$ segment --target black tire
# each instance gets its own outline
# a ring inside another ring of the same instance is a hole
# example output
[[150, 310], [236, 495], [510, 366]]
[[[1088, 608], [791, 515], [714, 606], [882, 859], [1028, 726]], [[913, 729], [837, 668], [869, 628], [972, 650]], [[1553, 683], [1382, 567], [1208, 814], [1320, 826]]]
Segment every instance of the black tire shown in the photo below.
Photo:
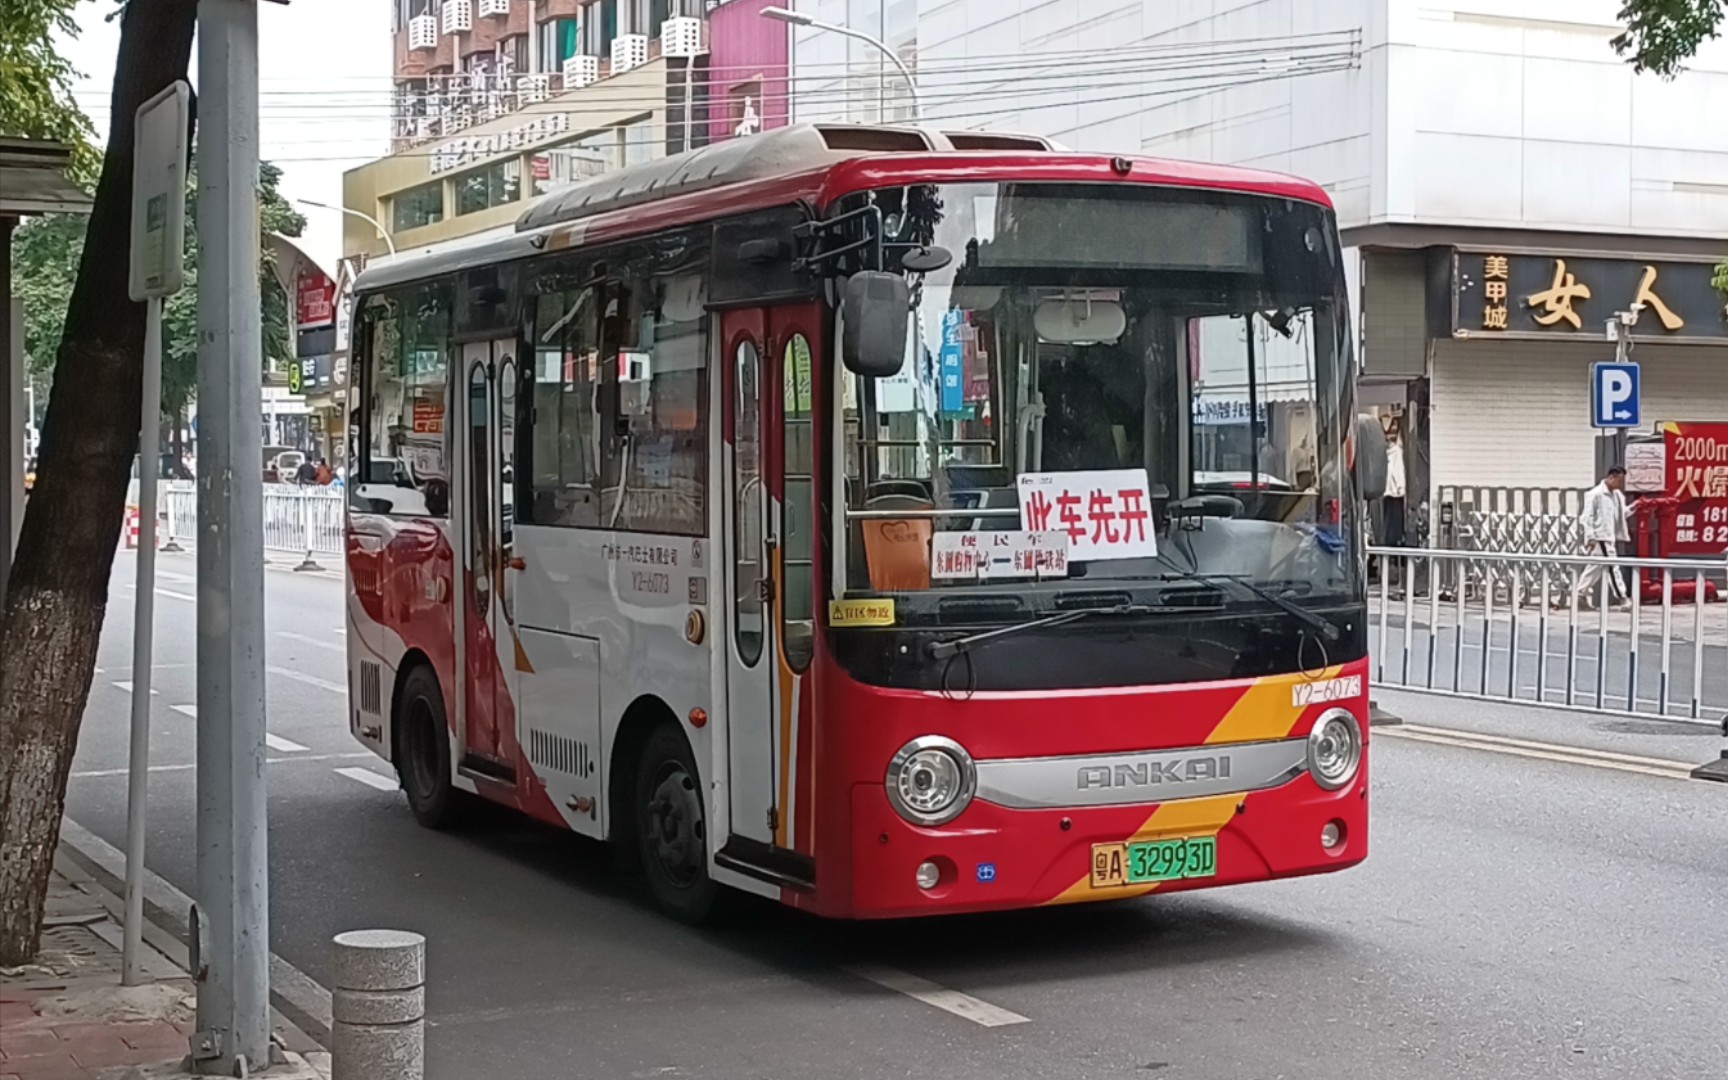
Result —
[[453, 788], [447, 716], [436, 676], [430, 668], [420, 664], [406, 678], [395, 710], [397, 772], [412, 812], [421, 826], [439, 830], [450, 829], [462, 823], [471, 807], [467, 794]]
[[638, 757], [633, 810], [637, 852], [642, 871], [657, 904], [677, 920], [693, 925], [706, 923], [717, 914], [718, 887], [709, 875], [707, 863], [707, 827], [700, 776], [686, 738], [674, 723], [666, 722], [652, 730]]

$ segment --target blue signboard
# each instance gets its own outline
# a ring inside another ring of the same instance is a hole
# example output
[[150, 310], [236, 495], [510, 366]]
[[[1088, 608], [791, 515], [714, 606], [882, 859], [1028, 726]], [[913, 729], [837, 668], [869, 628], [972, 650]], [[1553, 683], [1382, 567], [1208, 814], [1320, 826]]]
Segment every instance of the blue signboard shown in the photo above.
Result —
[[1592, 426], [1601, 429], [1632, 428], [1640, 427], [1640, 388], [1639, 367], [1637, 363], [1600, 362], [1593, 365], [1591, 374]]
[[965, 411], [963, 384], [963, 351], [961, 341], [961, 330], [965, 314], [956, 308], [944, 312], [942, 341], [939, 356], [940, 409], [943, 414], [956, 414]]

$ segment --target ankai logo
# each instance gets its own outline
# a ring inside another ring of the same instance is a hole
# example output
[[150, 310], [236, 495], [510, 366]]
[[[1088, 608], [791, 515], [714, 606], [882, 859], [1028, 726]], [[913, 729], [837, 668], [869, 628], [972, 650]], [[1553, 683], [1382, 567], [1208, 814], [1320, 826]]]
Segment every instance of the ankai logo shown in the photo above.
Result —
[[1077, 789], [1143, 787], [1168, 783], [1177, 784], [1229, 778], [1231, 774], [1231, 760], [1229, 755], [1221, 755], [1141, 761], [1113, 765], [1085, 766], [1078, 769]]
[[1292, 687], [1292, 705], [1297, 708], [1352, 699], [1362, 694], [1362, 676], [1349, 676], [1336, 679], [1297, 684]]

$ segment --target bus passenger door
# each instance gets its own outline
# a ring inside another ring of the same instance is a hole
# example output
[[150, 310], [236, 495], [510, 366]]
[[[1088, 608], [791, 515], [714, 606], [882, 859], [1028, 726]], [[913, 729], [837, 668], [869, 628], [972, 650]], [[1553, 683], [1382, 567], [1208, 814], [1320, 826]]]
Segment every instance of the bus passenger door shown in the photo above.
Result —
[[726, 663], [730, 830], [732, 836], [771, 846], [775, 833], [777, 761], [775, 739], [778, 689], [771, 572], [774, 538], [770, 530], [767, 419], [770, 404], [762, 311], [727, 311], [722, 322], [724, 389], [724, 521], [725, 583], [730, 633], [725, 647]]
[[459, 607], [463, 639], [465, 723], [461, 769], [503, 782], [514, 782], [514, 699], [517, 665], [513, 619], [514, 435], [518, 370], [514, 340], [464, 344], [462, 369], [466, 380], [462, 429], [465, 436], [462, 563], [462, 598]]

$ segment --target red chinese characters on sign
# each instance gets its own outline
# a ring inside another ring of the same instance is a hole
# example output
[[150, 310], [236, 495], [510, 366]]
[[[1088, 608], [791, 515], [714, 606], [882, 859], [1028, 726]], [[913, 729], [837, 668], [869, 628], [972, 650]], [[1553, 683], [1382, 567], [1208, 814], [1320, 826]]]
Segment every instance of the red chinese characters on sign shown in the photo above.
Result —
[[429, 434], [442, 434], [443, 428], [444, 409], [441, 402], [427, 399], [417, 399], [413, 402], [412, 415], [413, 432], [420, 435]]
[[297, 279], [296, 302], [296, 325], [298, 329], [308, 329], [333, 324], [335, 320], [335, 283], [321, 271], [302, 272]]
[[1148, 473], [1143, 469], [1125, 469], [1023, 474], [1018, 481], [1023, 528], [1033, 532], [1056, 531], [1068, 537], [1068, 557], [1079, 562], [1156, 556], [1156, 538], [1150, 510]]
[[1665, 556], [1718, 556], [1728, 553], [1728, 423], [1676, 423], [1666, 425], [1666, 495], [1680, 502], [1667, 524], [1663, 552]]

